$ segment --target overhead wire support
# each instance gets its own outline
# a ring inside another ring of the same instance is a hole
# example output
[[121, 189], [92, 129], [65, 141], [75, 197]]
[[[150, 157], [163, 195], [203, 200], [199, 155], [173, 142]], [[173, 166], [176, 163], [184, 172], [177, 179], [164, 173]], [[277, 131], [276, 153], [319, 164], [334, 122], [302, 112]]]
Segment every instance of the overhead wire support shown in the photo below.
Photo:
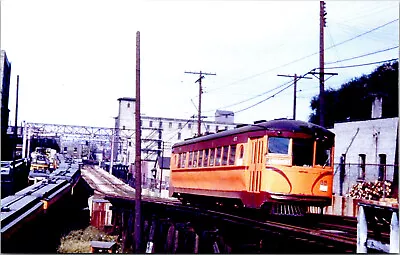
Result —
[[199, 98], [198, 115], [198, 136], [202, 135], [201, 134], [201, 98], [202, 98], [201, 96], [203, 92], [202, 87], [202, 79], [206, 77], [203, 75], [217, 75], [214, 73], [206, 73], [201, 71], [199, 72], [186, 72], [185, 70], [185, 73], [190, 74], [198, 74], [199, 76], [199, 78], [195, 83], [199, 82]]
[[297, 85], [297, 81], [303, 78], [306, 79], [311, 79], [313, 78], [302, 76], [297, 76], [297, 74], [291, 75], [279, 75], [279, 74], [276, 76], [285, 77], [290, 77], [294, 78], [293, 85], [294, 83], [294, 91], [293, 108], [293, 120], [297, 119], [296, 118], [296, 95]]

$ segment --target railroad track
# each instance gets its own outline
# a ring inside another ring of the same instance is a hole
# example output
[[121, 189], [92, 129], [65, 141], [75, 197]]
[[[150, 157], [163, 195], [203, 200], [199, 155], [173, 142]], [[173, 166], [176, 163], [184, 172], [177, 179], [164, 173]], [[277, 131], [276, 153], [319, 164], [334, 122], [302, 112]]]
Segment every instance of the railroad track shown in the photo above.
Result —
[[[357, 245], [357, 219], [352, 217], [344, 217], [329, 215], [308, 214], [296, 217], [272, 215], [266, 215], [262, 210], [234, 208], [207, 208], [191, 205], [183, 205], [175, 199], [165, 199], [148, 196], [142, 196], [143, 210], [144, 217], [154, 216], [158, 218], [169, 219], [175, 224], [184, 225], [190, 221], [190, 225], [195, 225], [196, 233], [209, 232], [213, 229], [217, 229], [229, 246], [234, 247], [243, 240], [237, 240], [237, 235], [241, 235], [247, 231], [249, 246], [259, 252], [265, 250], [265, 245], [260, 245], [264, 239], [280, 239], [281, 247], [276, 248], [273, 252], [281, 252], [288, 240], [298, 243], [298, 249], [293, 252], [314, 252], [314, 247], [318, 247], [318, 251], [325, 252], [355, 253]], [[82, 171], [83, 177], [87, 180], [88, 175], [92, 175], [89, 179], [90, 184], [100, 191], [106, 199], [110, 200], [117, 207], [124, 201], [131, 204], [128, 208], [135, 208], [131, 206], [134, 201], [134, 188], [130, 187], [113, 176], [109, 177], [103, 175], [102, 171], [89, 168]], [[379, 233], [386, 243], [389, 239], [389, 232]], [[373, 237], [376, 233], [369, 231], [369, 235]], [[308, 250], [300, 250], [306, 246]], [[235, 253], [239, 250], [232, 248]], [[247, 252], [247, 250], [240, 250], [240, 252]], [[294, 250], [288, 250], [289, 254]], [[162, 250], [158, 252], [166, 252]]]
[[[258, 210], [234, 210], [230, 212], [213, 209], [208, 209], [187, 205], [183, 205], [178, 201], [147, 197], [142, 197], [143, 209], [142, 215], [150, 222], [155, 218], [166, 219], [178, 229], [178, 227], [187, 234], [192, 235], [191, 229], [200, 236], [211, 233], [214, 237], [214, 246], [218, 239], [224, 240], [222, 245], [230, 248], [225, 250], [217, 249], [222, 253], [252, 253], [256, 252], [269, 253], [281, 252], [296, 253], [312, 252], [341, 253], [354, 253], [356, 249], [356, 219], [339, 217], [335, 218], [328, 216], [323, 220], [324, 216], [307, 215], [303, 217], [263, 216]], [[105, 197], [113, 202], [121, 199], [114, 197]], [[194, 242], [192, 236], [190, 240], [182, 241], [183, 243]], [[212, 249], [204, 251], [208, 253], [217, 251]], [[189, 249], [180, 252], [194, 252]], [[164, 250], [159, 250], [155, 252], [167, 252]], [[129, 203], [135, 203], [132, 198]], [[165, 236], [164, 239], [172, 239]], [[288, 246], [288, 243], [294, 244]]]

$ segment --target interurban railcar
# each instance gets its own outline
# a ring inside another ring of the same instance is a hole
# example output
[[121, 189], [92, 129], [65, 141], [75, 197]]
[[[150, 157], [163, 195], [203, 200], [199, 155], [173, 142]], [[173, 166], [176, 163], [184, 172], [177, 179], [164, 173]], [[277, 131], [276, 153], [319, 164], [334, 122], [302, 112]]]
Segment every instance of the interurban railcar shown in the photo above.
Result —
[[186, 140], [172, 146], [170, 182], [170, 196], [179, 198], [183, 203], [190, 202], [194, 203], [201, 202], [224, 204], [230, 204], [252, 208], [268, 208], [275, 211], [285, 205], [303, 208], [309, 206], [325, 207], [331, 204], [332, 195], [334, 145], [334, 134], [321, 126], [297, 120], [278, 119], [269, 121], [261, 121], [233, 129]]

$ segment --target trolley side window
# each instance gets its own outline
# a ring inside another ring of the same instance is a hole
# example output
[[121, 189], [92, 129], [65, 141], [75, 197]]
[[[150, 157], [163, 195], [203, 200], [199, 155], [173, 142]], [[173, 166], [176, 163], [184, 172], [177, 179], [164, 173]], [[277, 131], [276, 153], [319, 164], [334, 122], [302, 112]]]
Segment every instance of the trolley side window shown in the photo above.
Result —
[[231, 145], [230, 148], [229, 161], [229, 165], [234, 165], [235, 161], [236, 151], [236, 145]]
[[312, 166], [313, 164], [313, 155], [314, 141], [311, 139], [302, 139], [294, 138], [293, 141], [293, 153], [292, 151], [293, 159], [292, 164], [296, 166]]
[[193, 167], [195, 168], [199, 166], [197, 164], [198, 160], [198, 155], [199, 151], [195, 151], [194, 153], [193, 160]]
[[333, 142], [326, 139], [318, 139], [316, 145], [316, 160], [315, 164], [317, 165], [326, 166], [331, 166], [331, 161], [332, 163], [331, 157], [331, 153], [333, 145], [332, 143]]
[[180, 158], [181, 154], [176, 154], [175, 157], [175, 161], [178, 169], [179, 168], [181, 167], [180, 161]]
[[215, 164], [216, 166], [220, 166], [221, 164], [222, 148], [223, 147], [218, 147], [216, 150]]
[[230, 147], [227, 146], [223, 147], [222, 163], [222, 165], [227, 165], [228, 156], [229, 148]]
[[202, 151], [199, 151], [199, 162], [198, 163], [199, 167], [203, 167], [203, 156], [204, 150], [200, 150]]
[[289, 138], [281, 137], [269, 137], [268, 140], [268, 153], [285, 154], [289, 154], [289, 143], [290, 139]]
[[239, 150], [239, 156], [237, 161], [237, 165], [243, 165], [244, 151], [244, 146], [242, 145], [240, 145]]
[[209, 149], [205, 149], [204, 157], [204, 161], [203, 166], [206, 167], [208, 166], [208, 159], [209, 153]]
[[188, 163], [188, 167], [191, 168], [192, 167], [193, 157], [193, 152], [188, 152], [189, 156]]
[[184, 168], [185, 168], [186, 162], [186, 153], [187, 152], [181, 154], [181, 167]]
[[215, 148], [211, 148], [210, 151], [210, 155], [209, 166], [214, 166], [215, 152]]

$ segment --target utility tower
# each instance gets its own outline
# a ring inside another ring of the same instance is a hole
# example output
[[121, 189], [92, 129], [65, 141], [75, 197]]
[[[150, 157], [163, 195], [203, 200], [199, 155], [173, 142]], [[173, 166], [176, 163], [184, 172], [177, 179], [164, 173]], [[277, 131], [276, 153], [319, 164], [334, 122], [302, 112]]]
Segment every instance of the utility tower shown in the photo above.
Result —
[[186, 72], [184, 73], [193, 74], [199, 74], [199, 78], [195, 83], [199, 82], [199, 98], [198, 115], [198, 136], [202, 135], [201, 134], [201, 96], [203, 92], [202, 89], [202, 79], [206, 77], [203, 75], [217, 75], [214, 73], [204, 73], [201, 71], [199, 72]]
[[297, 119], [296, 118], [296, 99], [297, 81], [303, 78], [307, 79], [311, 79], [313, 78], [302, 76], [297, 76], [297, 74], [294, 74], [294, 76], [290, 75], [279, 75], [279, 74], [276, 76], [287, 77], [293, 77], [294, 79], [294, 91], [293, 108], [293, 120]]

